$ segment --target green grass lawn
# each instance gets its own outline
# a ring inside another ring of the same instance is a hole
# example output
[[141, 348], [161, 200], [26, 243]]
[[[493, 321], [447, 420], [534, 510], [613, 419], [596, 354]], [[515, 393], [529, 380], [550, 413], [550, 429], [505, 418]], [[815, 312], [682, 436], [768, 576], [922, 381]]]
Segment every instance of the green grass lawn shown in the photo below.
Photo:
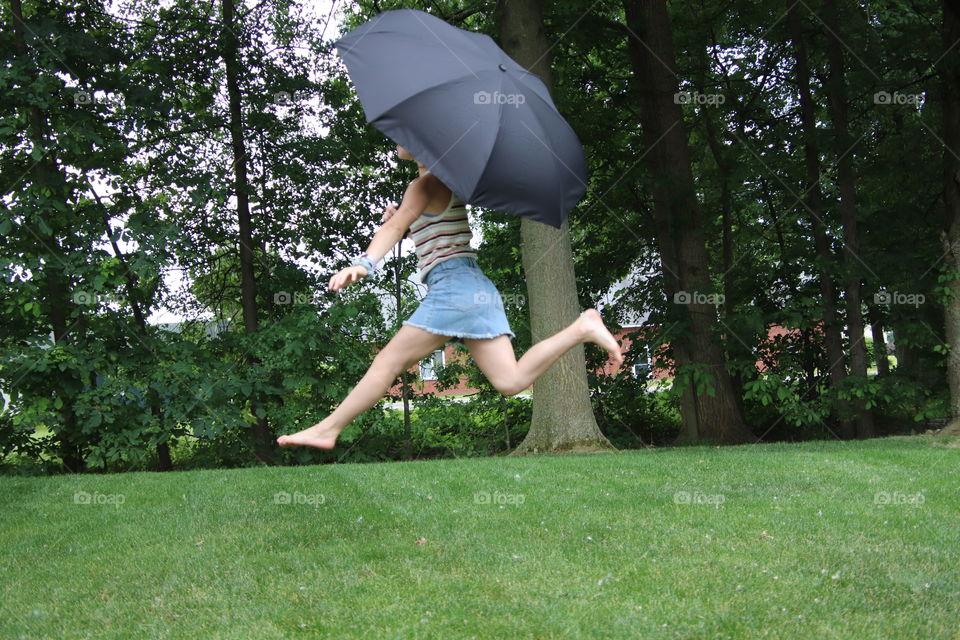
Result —
[[445, 460], [402, 463], [0, 479], [0, 638], [339, 638], [959, 638], [960, 613], [960, 450], [949, 439], [917, 435], [868, 441], [657, 449], [610, 454]]

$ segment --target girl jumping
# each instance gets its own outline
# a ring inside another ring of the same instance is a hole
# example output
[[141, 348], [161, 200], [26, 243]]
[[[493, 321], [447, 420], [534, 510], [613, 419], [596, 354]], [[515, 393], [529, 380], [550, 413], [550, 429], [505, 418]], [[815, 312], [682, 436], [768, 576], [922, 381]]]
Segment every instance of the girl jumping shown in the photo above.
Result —
[[389, 205], [385, 210], [380, 227], [365, 253], [331, 278], [327, 289], [336, 291], [368, 275], [385, 255], [404, 237], [408, 229], [415, 244], [419, 275], [429, 291], [417, 309], [376, 357], [364, 376], [335, 410], [319, 423], [295, 434], [280, 436], [277, 441], [280, 446], [299, 445], [332, 450], [341, 431], [356, 417], [379, 402], [401, 373], [428, 356], [454, 337], [462, 338], [472, 358], [494, 387], [504, 395], [512, 396], [527, 388], [562, 355], [579, 343], [592, 342], [607, 351], [618, 369], [623, 362], [620, 346], [595, 309], [587, 309], [570, 325], [556, 334], [535, 344], [517, 362], [511, 341], [515, 335], [510, 329], [498, 290], [477, 265], [477, 254], [470, 248], [471, 234], [464, 202], [402, 147], [397, 145], [397, 158], [418, 162], [419, 176], [407, 187], [400, 206]]

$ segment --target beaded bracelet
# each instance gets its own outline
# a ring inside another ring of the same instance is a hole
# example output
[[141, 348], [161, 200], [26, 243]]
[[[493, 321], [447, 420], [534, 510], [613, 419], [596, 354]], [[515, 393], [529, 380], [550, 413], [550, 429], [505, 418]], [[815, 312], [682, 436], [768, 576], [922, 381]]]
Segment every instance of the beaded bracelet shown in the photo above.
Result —
[[354, 266], [360, 265], [366, 268], [368, 276], [376, 270], [376, 265], [372, 259], [365, 253], [363, 253], [353, 259], [351, 265]]

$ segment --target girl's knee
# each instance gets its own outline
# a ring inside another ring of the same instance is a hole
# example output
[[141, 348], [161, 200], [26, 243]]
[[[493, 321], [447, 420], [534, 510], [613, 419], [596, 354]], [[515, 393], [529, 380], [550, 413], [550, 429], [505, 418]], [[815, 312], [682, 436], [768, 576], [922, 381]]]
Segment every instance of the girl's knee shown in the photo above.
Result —
[[497, 390], [503, 395], [509, 397], [514, 396], [523, 391], [525, 387], [521, 386], [521, 382], [515, 379], [509, 379], [505, 380], [498, 380], [494, 385]]

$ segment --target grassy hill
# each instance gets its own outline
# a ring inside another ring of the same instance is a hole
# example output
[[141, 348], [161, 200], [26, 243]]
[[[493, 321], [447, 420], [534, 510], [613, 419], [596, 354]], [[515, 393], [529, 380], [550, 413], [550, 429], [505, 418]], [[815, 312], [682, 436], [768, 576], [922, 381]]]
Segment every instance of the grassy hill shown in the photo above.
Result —
[[960, 451], [950, 439], [916, 435], [867, 441], [656, 449], [608, 454], [448, 460], [379, 464], [0, 479], [0, 638], [729, 638], [957, 638], [960, 604]]

